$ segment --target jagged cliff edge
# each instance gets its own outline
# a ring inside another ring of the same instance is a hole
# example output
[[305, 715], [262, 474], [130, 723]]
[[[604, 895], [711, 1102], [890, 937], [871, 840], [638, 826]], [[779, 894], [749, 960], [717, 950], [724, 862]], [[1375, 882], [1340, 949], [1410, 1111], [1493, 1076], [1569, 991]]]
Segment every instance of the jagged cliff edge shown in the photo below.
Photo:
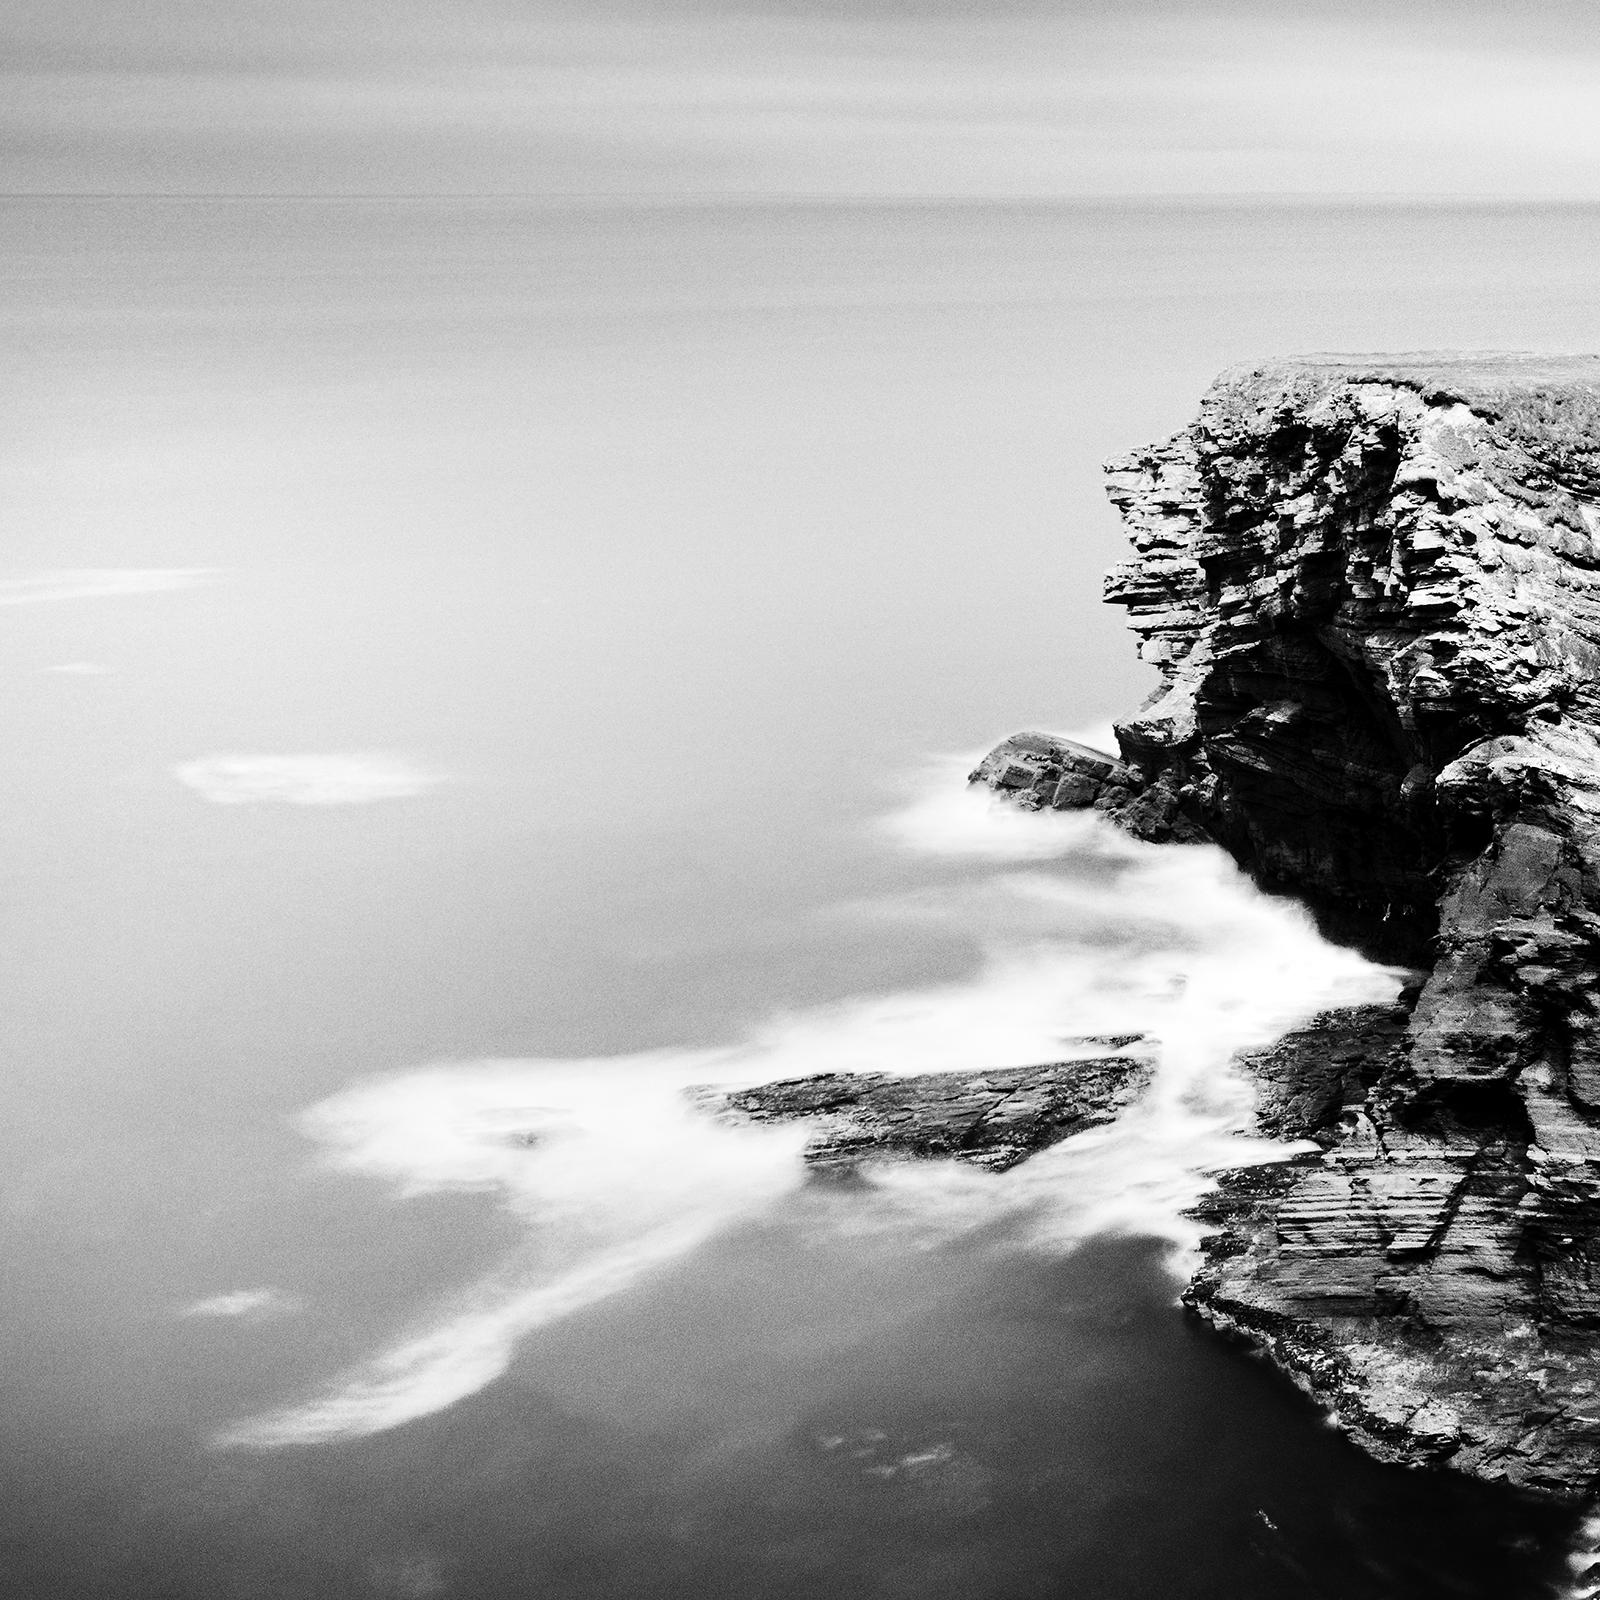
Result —
[[1094, 807], [1146, 840], [1214, 839], [1266, 887], [1302, 898], [1332, 936], [1420, 970], [1400, 1006], [1334, 1013], [1251, 1058], [1264, 1130], [1322, 1147], [1289, 1163], [1226, 1175], [1204, 1214], [1216, 1227], [1185, 1299], [1204, 1318], [1251, 1341], [1320, 1401], [1376, 1456], [1409, 1463], [1445, 1462], [1475, 1475], [1572, 1498], [1593, 1494], [1600, 1472], [1600, 632], [1600, 357], [1434, 356], [1312, 357], [1224, 373], [1178, 435], [1108, 465], [1110, 496], [1130, 530], [1137, 558], [1108, 575], [1106, 599], [1124, 608], [1163, 686], [1137, 715], [1118, 726], [1121, 760], [1038, 734], [1003, 743], [973, 775], [1027, 806]]

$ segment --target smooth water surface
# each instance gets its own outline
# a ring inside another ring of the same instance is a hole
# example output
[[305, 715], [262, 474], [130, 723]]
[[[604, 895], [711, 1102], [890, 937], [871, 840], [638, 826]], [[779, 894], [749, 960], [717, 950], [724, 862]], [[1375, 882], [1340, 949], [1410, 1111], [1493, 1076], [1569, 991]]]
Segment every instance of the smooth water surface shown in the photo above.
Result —
[[[1591, 285], [1600, 211], [1585, 208], [80, 200], [5, 201], [4, 511], [4, 963], [5, 1562], [35, 1596], [1328, 1596], [1532, 1596], [1561, 1567], [1560, 1521], [1362, 1461], [1269, 1374], [1182, 1320], [1163, 1253], [1186, 1233], [1174, 1214], [1240, 1109], [1225, 1050], [1315, 1003], [1388, 981], [1323, 949], [1285, 907], [1261, 907], [1215, 863], [1158, 863], [1082, 833], [1039, 844], [986, 813], [939, 811], [969, 754], [1019, 725], [1088, 729], [1134, 706], [1150, 685], [1098, 584], [1124, 545], [1099, 492], [1098, 461], [1178, 427], [1217, 368], [1290, 349], [1479, 346], [1600, 349]], [[838, 1193], [803, 1184], [793, 1138], [709, 1131], [680, 1107], [681, 1082], [878, 1065], [900, 1070], [1042, 1058], [1072, 1034], [1130, 1021], [1162, 1035], [1170, 1097], [1140, 1125], [997, 1182], [937, 1168]]]

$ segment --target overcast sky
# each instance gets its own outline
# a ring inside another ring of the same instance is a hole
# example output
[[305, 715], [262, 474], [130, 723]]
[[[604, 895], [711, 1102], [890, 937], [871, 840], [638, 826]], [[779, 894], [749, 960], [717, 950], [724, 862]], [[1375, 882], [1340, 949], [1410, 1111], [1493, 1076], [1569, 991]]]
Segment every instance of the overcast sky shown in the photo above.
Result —
[[1361, 0], [1117, 4], [1080, 0], [1037, 6], [1009, 0], [787, 0], [758, 9], [719, 0], [668, 0], [658, 4], [533, 0], [0, 0], [1, 187], [12, 192], [402, 192], [1060, 195], [1136, 193], [1376, 192], [1600, 197], [1600, 30], [1592, 0], [1537, 0], [1518, 6]]

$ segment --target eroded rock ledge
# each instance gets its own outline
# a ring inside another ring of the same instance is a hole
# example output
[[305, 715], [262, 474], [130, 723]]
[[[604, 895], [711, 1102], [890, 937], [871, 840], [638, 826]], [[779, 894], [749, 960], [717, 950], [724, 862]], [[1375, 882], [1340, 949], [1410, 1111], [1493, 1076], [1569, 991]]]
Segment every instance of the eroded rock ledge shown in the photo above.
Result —
[[[848, 1176], [866, 1159], [952, 1158], [1000, 1172], [1075, 1132], [1108, 1122], [1148, 1083], [1150, 1064], [1138, 1055], [1118, 1054], [1021, 1067], [903, 1077], [882, 1073], [828, 1073], [732, 1091], [699, 1090], [694, 1098], [716, 1115], [751, 1121], [809, 1120], [815, 1128], [803, 1155], [823, 1176]], [[1138, 1036], [1126, 1035], [1078, 1041], [1114, 1049], [1135, 1044]]]
[[1403, 1005], [1331, 1015], [1252, 1058], [1267, 1130], [1316, 1142], [1317, 1154], [1226, 1177], [1206, 1212], [1217, 1228], [1187, 1299], [1201, 1315], [1251, 1341], [1330, 1407], [1353, 1436], [1386, 1460], [1450, 1463], [1472, 1474], [1571, 1497], [1594, 1493], [1600, 1473], [1600, 358], [1319, 357], [1225, 373], [1180, 434], [1109, 465], [1109, 492], [1131, 532], [1137, 558], [1109, 575], [1106, 599], [1124, 607], [1163, 688], [1119, 730], [1120, 759], [1035, 734], [1009, 740], [973, 775], [1031, 806], [1094, 806], [1148, 840], [1213, 838], [1266, 887], [1302, 898], [1334, 936], [1421, 970]]

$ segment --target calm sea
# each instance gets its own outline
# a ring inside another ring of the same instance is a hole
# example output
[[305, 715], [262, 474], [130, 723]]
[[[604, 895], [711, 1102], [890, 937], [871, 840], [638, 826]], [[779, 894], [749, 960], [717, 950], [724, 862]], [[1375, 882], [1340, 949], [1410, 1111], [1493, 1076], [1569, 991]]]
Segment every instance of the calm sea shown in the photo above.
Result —
[[[1099, 461], [1179, 427], [1218, 368], [1289, 350], [1600, 346], [1600, 209], [1533, 207], [747, 204], [37, 199], [4, 201], [0, 795], [3, 1272], [0, 1569], [17, 1595], [222, 1600], [313, 1597], [1282, 1600], [1540, 1596], [1563, 1571], [1562, 1520], [1473, 1488], [1374, 1466], [1341, 1442], [1287, 1385], [1177, 1312], [1183, 1204], [1241, 1116], [1227, 1052], [1329, 999], [1383, 991], [1393, 980], [1319, 944], [1290, 908], [1262, 904], [1204, 852], [1151, 857], [1076, 826], [1023, 833], [962, 794], [961, 759], [1018, 726], [1093, 729], [1150, 688], [1098, 583], [1124, 543], [1099, 490]], [[827, 1192], [803, 1183], [794, 1138], [716, 1128], [682, 1110], [680, 1085], [859, 1066], [901, 1071], [1051, 1058], [1072, 1034], [1127, 1023], [1159, 1037], [1163, 1086], [1142, 1121], [994, 1180], [935, 1167]]]

